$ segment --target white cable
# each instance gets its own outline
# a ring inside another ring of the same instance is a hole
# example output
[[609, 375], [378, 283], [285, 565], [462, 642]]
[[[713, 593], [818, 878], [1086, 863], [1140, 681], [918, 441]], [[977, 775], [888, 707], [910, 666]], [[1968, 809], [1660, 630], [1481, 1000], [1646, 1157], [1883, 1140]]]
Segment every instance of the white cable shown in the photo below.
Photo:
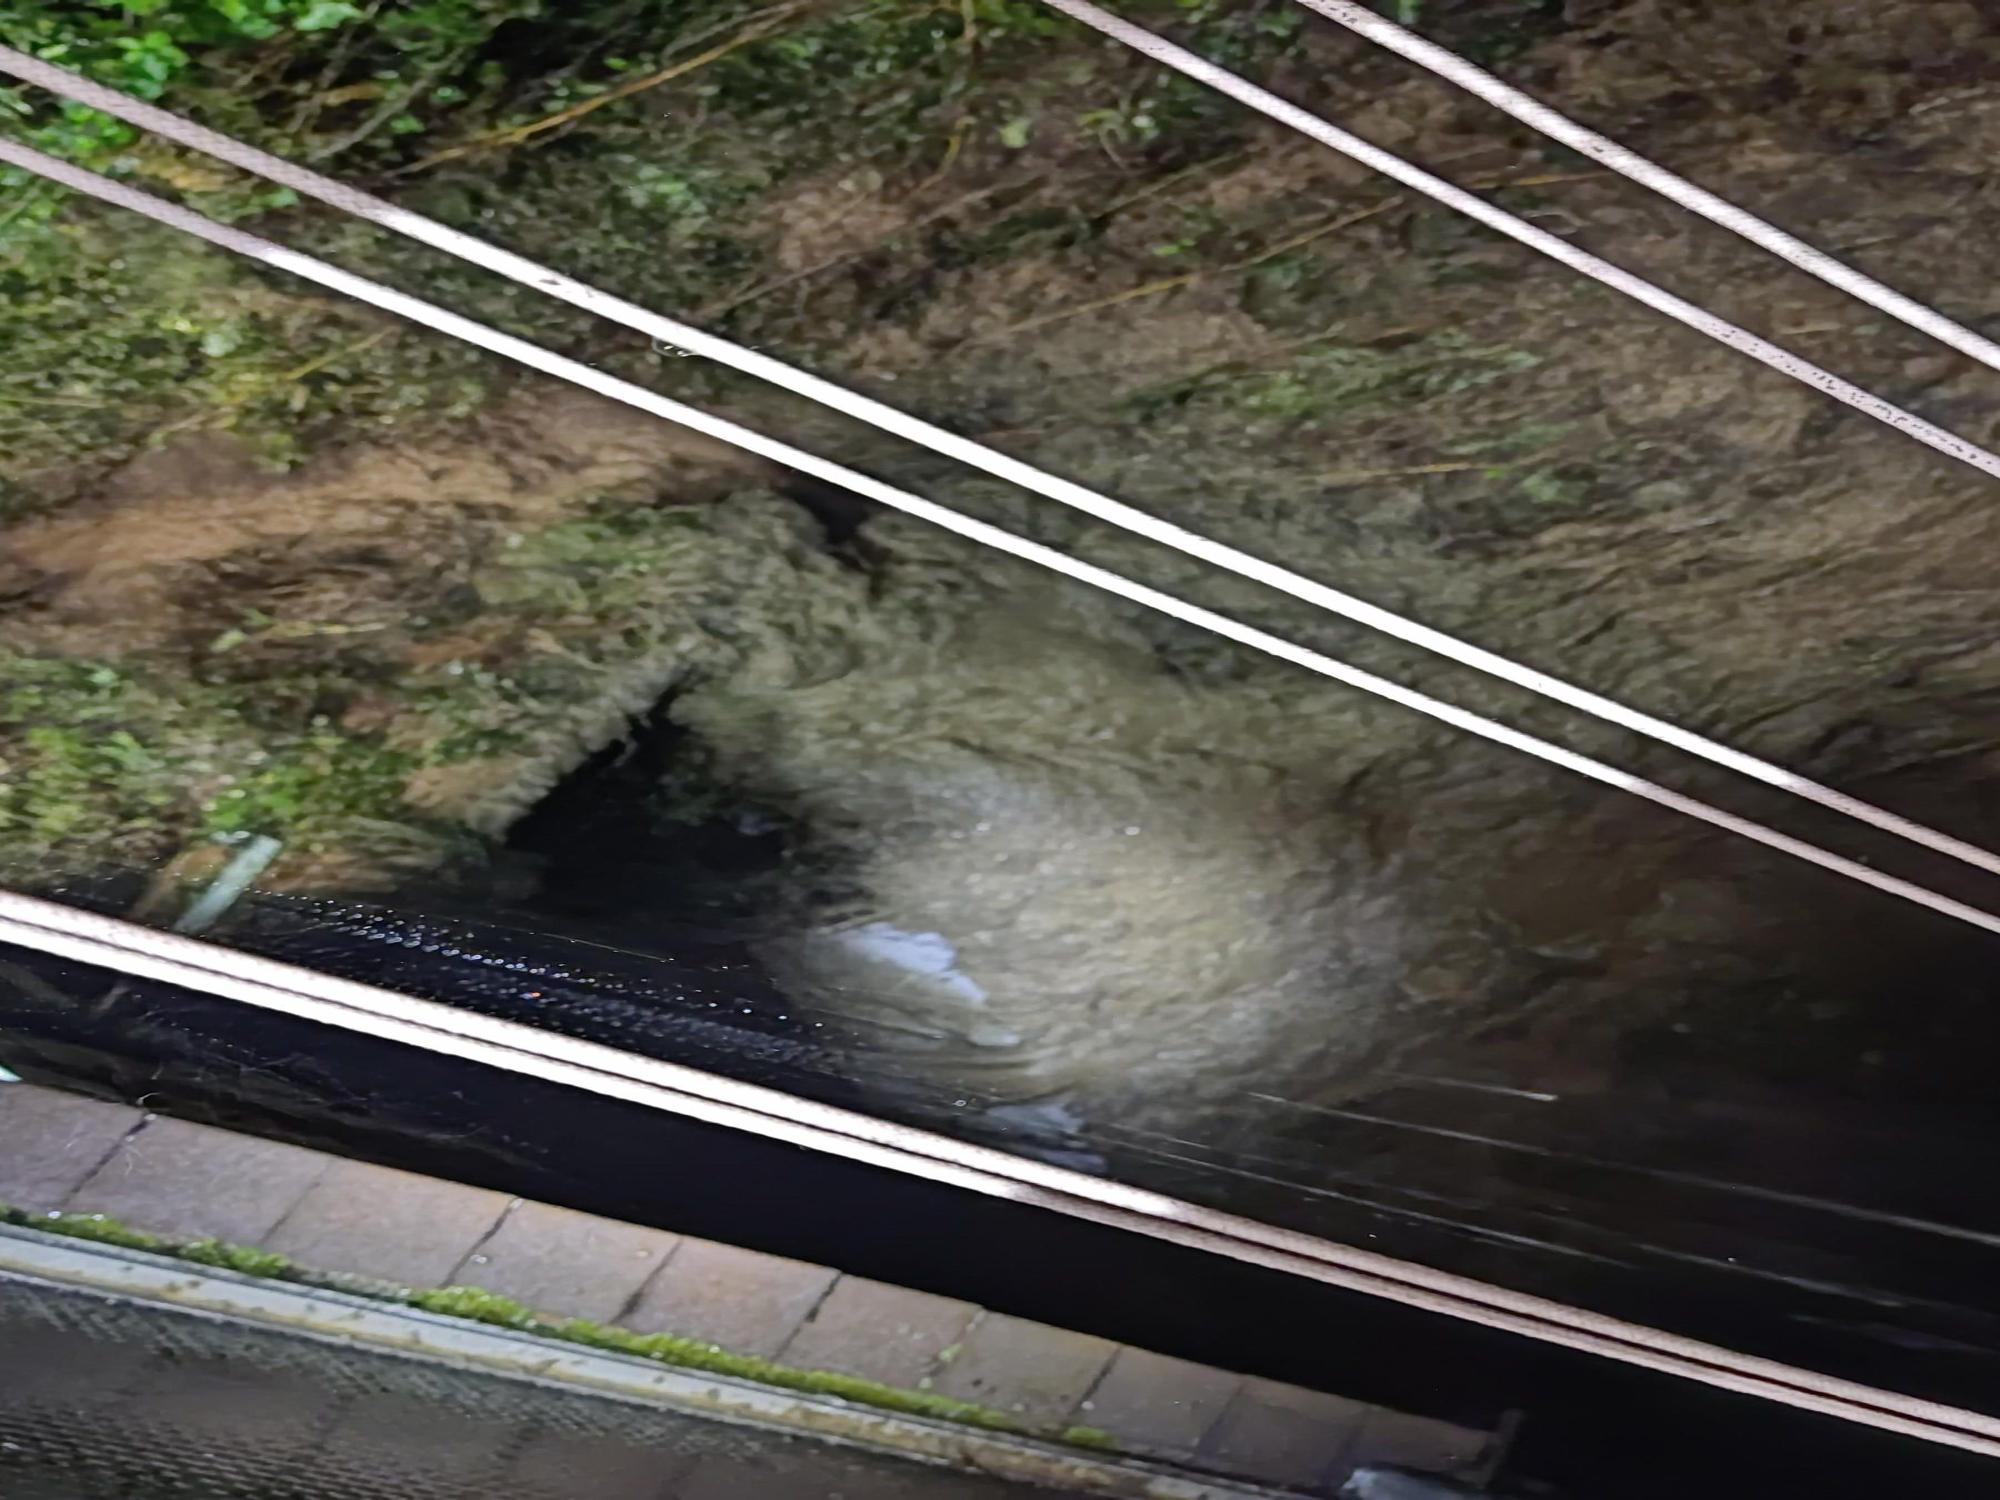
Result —
[[1785, 349], [1564, 240], [1246, 80], [1215, 63], [1083, 0], [1042, 0], [1047, 5], [1317, 141], [1508, 236], [1776, 370], [1817, 389], [1936, 450], [1995, 477], [2000, 477], [2000, 456], [1943, 429]]
[[625, 301], [522, 257], [17, 51], [0, 46], [0, 73], [11, 73], [462, 259], [634, 330], [754, 376], [1106, 522], [1406, 642], [1737, 772], [1988, 872], [2000, 874], [2000, 856], [1664, 720], [1505, 657], [1169, 522], [755, 351]]
[[[347, 981], [0, 889], [0, 941], [207, 992], [686, 1115], [1185, 1244], [1515, 1333], [1972, 1451], [2000, 1454], [2000, 1419], [1824, 1376], [1148, 1192], [667, 1063]], [[970, 538], [1666, 805], [1994, 931], [2000, 920], [1888, 877], [1160, 593], [423, 302], [14, 143], [0, 140], [1, 160], [609, 397], [857, 491]]]
[[1, 160], [103, 201], [124, 207], [263, 264], [288, 272], [599, 394], [870, 498], [987, 546], [1392, 702], [1452, 726], [1648, 800], [1983, 930], [2000, 934], [2000, 917], [1515, 729], [962, 514], [881, 481], [362, 277], [12, 141], [0, 139]]
[[1466, 59], [1353, 0], [1295, 0], [1299, 4], [1426, 68], [1563, 144], [1775, 254], [1796, 267], [1993, 368], [2000, 369], [2000, 344], [1873, 278], [1756, 215], [1573, 120]]
[[1798, 1368], [1131, 1186], [667, 1062], [378, 988], [17, 893], [0, 890], [0, 942], [416, 1047], [1217, 1254], [1491, 1328], [1968, 1451], [2000, 1456], [2000, 1419]]

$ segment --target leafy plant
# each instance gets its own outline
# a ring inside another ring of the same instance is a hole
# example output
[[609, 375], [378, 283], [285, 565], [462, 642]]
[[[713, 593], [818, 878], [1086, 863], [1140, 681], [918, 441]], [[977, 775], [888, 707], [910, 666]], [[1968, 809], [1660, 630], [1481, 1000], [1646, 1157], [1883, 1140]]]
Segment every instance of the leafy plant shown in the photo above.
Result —
[[[0, 14], [0, 40], [17, 49], [62, 65], [145, 100], [159, 99], [193, 64], [197, 52], [250, 47], [290, 33], [325, 32], [359, 19], [363, 12], [348, 0], [120, 0], [18, 0]], [[0, 90], [0, 107], [27, 122], [26, 138], [35, 145], [70, 158], [89, 161], [136, 140], [136, 130], [98, 111], [16, 87]]]

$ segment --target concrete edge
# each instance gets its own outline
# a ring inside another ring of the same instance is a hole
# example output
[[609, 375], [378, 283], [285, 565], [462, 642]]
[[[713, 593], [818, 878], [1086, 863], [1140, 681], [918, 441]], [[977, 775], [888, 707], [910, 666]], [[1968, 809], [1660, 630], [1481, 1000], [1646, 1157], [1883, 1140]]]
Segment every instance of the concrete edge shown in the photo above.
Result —
[[9, 1225], [0, 1225], [0, 1279], [56, 1286], [101, 1295], [166, 1304], [188, 1312], [575, 1390], [886, 1452], [933, 1465], [1120, 1500], [1296, 1500], [1296, 1492], [1208, 1478], [1129, 1458], [1097, 1457], [1034, 1439], [950, 1424], [551, 1341], [527, 1334], [334, 1291], [301, 1287]]

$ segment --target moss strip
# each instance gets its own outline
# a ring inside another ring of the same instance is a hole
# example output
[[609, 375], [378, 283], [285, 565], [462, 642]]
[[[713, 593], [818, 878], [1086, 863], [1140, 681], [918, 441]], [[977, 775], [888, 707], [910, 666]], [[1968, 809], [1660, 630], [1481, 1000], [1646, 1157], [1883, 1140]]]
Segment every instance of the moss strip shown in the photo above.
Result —
[[400, 1290], [383, 1285], [361, 1285], [302, 1267], [280, 1254], [212, 1239], [178, 1240], [135, 1229], [108, 1215], [55, 1212], [35, 1213], [0, 1203], [2, 1223], [234, 1271], [249, 1276], [362, 1295], [440, 1315], [470, 1320], [609, 1352], [815, 1395], [830, 1396], [865, 1406], [990, 1430], [1059, 1441], [1078, 1447], [1105, 1449], [1115, 1446], [1107, 1434], [1083, 1426], [1041, 1433], [993, 1409], [924, 1391], [901, 1388], [837, 1372], [787, 1366], [765, 1358], [734, 1353], [708, 1343], [671, 1334], [644, 1334], [584, 1319], [547, 1317], [504, 1295], [465, 1285]]

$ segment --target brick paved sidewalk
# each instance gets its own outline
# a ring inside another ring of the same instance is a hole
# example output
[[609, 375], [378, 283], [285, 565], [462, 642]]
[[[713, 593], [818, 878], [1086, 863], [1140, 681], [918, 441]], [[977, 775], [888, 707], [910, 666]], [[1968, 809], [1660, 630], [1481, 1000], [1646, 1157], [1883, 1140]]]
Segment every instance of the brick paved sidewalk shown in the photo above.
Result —
[[1482, 1461], [1489, 1435], [1316, 1392], [1230, 1373], [816, 1266], [332, 1156], [23, 1084], [0, 1084], [0, 1200], [25, 1210], [108, 1214], [135, 1228], [181, 1238], [211, 1237], [272, 1250], [317, 1270], [372, 1276], [410, 1286], [468, 1284], [511, 1297], [539, 1312], [697, 1338], [731, 1351], [977, 1402], [1050, 1434], [1081, 1426], [1107, 1433], [1116, 1450], [1254, 1481], [1331, 1494], [1356, 1466], [1389, 1464], [1439, 1474], [1471, 1472]]

